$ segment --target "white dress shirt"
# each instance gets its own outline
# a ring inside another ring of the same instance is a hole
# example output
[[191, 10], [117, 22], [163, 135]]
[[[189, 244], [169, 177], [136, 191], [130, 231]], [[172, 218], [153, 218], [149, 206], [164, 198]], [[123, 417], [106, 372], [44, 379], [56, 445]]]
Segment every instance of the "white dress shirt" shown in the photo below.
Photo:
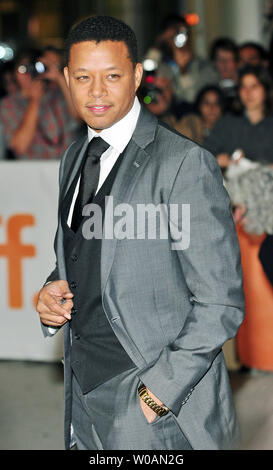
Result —
[[[138, 98], [135, 96], [134, 104], [128, 113], [119, 121], [108, 128], [104, 129], [99, 133], [96, 132], [88, 126], [88, 138], [89, 142], [95, 137], [100, 137], [107, 142], [110, 146], [102, 155], [100, 159], [100, 173], [98, 186], [96, 192], [98, 191], [106, 179], [118, 158], [129, 142], [135, 129], [141, 107]], [[78, 193], [80, 181], [79, 177], [72, 200], [68, 217], [67, 222], [70, 227], [72, 218], [75, 203]]]
[[[105, 129], [98, 133], [88, 126], [88, 137], [89, 143], [93, 137], [100, 137], [106, 141], [110, 146], [102, 155], [100, 159], [100, 174], [97, 192], [107, 177], [119, 156], [123, 151], [129, 142], [135, 129], [141, 108], [138, 98], [135, 96], [134, 104], [128, 113], [119, 121], [109, 128]], [[80, 176], [73, 195], [67, 222], [70, 228], [75, 203], [78, 193], [80, 180]], [[54, 334], [60, 328], [58, 327], [48, 327], [49, 333]]]

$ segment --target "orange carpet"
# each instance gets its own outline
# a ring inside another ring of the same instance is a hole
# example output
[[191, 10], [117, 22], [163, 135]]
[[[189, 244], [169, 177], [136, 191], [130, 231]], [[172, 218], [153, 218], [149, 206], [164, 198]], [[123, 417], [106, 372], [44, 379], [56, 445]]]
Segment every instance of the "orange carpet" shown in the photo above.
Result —
[[246, 313], [245, 318], [240, 328], [236, 338], [237, 352], [240, 362], [246, 366], [263, 370], [273, 371], [273, 287], [265, 275], [259, 260], [258, 255], [261, 244], [266, 235], [252, 236], [246, 233], [241, 227], [237, 226], [237, 230], [241, 251], [243, 273], [244, 275], [244, 287], [246, 306]]

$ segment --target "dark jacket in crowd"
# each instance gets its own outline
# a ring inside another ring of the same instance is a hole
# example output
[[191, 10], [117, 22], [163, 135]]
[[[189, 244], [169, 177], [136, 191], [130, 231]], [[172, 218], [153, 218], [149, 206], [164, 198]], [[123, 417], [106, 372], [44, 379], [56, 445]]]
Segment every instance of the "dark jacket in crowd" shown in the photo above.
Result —
[[267, 236], [264, 240], [260, 248], [259, 254], [259, 258], [263, 267], [265, 273], [272, 285], [273, 285], [273, 235], [267, 235]]
[[221, 153], [227, 153], [230, 155], [237, 149], [241, 149], [245, 152], [245, 157], [253, 161], [257, 161], [261, 163], [273, 163], [273, 114], [269, 115], [257, 124], [252, 124], [249, 120], [246, 115], [235, 116], [237, 115], [226, 114], [218, 121], [210, 134], [204, 141], [203, 146], [215, 155], [215, 156]]

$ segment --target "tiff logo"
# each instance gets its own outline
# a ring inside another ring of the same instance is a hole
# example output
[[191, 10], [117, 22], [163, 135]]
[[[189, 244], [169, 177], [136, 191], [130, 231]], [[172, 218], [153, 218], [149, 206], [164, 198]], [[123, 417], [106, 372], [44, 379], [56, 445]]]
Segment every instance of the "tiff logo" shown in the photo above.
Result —
[[[21, 232], [25, 227], [34, 225], [35, 221], [34, 217], [30, 214], [15, 214], [8, 218], [6, 224], [6, 242], [0, 245], [0, 257], [4, 257], [7, 261], [8, 281], [8, 300], [10, 308], [21, 308], [23, 305], [23, 287], [22, 264], [23, 258], [32, 257], [36, 256], [36, 250], [34, 245], [28, 244], [23, 244], [21, 240]], [[1, 215], [0, 216], [0, 226], [3, 223]]]

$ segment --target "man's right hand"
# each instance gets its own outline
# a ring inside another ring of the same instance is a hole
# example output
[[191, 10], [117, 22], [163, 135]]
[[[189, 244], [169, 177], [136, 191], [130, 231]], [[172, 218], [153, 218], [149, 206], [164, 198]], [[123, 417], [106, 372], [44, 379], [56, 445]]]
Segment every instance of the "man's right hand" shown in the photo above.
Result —
[[[73, 300], [72, 302], [73, 294], [69, 288], [67, 281], [63, 280], [59, 280], [51, 282], [42, 288], [39, 293], [36, 309], [39, 314], [41, 322], [48, 326], [61, 326], [71, 319], [71, 310], [73, 306]], [[66, 301], [63, 304], [63, 299]]]
[[45, 84], [42, 80], [38, 79], [34, 79], [29, 83], [29, 88], [25, 90], [25, 96], [31, 100], [40, 103], [40, 102], [44, 95], [45, 91]]
[[228, 168], [231, 162], [231, 160], [230, 156], [226, 153], [222, 153], [217, 155], [217, 161], [220, 167], [223, 168]]

